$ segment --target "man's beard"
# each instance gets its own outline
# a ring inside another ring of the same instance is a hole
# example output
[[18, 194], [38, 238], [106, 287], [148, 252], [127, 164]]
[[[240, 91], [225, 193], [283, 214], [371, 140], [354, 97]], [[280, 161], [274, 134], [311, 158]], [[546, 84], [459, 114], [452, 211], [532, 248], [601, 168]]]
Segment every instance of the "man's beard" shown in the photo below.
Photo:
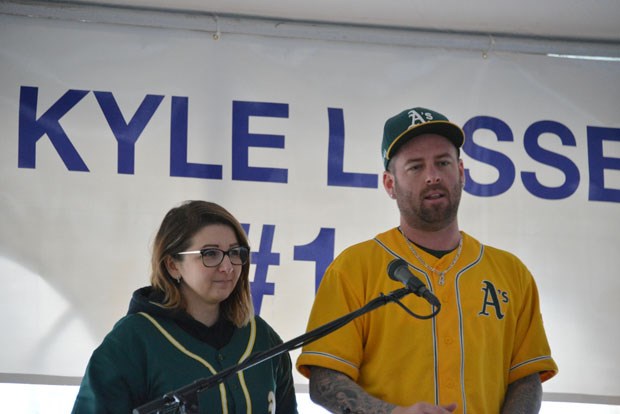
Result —
[[411, 191], [405, 191], [395, 182], [397, 204], [403, 218], [409, 226], [422, 230], [429, 231], [435, 231], [440, 230], [446, 227], [456, 220], [462, 192], [462, 184], [460, 180], [448, 191], [444, 186], [435, 186], [430, 188], [441, 190], [449, 202], [446, 204], [430, 206], [426, 206], [424, 202], [424, 195], [428, 190], [420, 194], [420, 197], [414, 198]]

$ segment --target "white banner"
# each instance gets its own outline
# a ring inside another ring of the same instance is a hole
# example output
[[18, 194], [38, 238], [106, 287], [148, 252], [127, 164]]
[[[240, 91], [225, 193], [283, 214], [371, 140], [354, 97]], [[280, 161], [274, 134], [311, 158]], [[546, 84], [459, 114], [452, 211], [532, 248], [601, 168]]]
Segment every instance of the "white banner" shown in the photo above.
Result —
[[[0, 373], [81, 376], [91, 352], [126, 310], [132, 291], [149, 283], [149, 248], [165, 212], [186, 199], [205, 199], [222, 204], [247, 226], [252, 249], [253, 296], [257, 310], [286, 341], [302, 334], [322, 271], [343, 248], [398, 224], [398, 209], [382, 190], [380, 144], [384, 120], [407, 107], [422, 106], [436, 109], [464, 127], [468, 137], [463, 156], [468, 177], [459, 217], [460, 227], [481, 241], [516, 253], [529, 267], [538, 282], [546, 330], [561, 373], [543, 386], [548, 393], [620, 397], [619, 325], [620, 259], [620, 63], [575, 61], [530, 55], [474, 52], [224, 34], [219, 40], [204, 32], [71, 22], [0, 15], [0, 257], [1, 303]], [[297, 373], [295, 382], [306, 383]]]

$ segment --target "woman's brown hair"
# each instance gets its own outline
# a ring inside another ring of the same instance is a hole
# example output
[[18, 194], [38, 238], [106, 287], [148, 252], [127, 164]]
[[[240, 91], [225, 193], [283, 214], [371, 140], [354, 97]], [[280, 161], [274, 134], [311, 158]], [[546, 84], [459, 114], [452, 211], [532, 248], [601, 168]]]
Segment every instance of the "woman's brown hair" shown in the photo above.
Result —
[[[176, 254], [185, 250], [189, 247], [192, 237], [205, 226], [213, 224], [221, 224], [229, 226], [235, 233], [239, 244], [249, 248], [246, 234], [238, 220], [224, 208], [215, 203], [204, 201], [186, 201], [179, 206], [171, 209], [164, 218], [154, 240], [151, 263], [152, 268], [151, 279], [151, 285], [164, 293], [163, 307], [174, 309], [185, 309], [186, 305], [180, 291], [178, 282], [169, 274], [165, 264], [166, 258], [171, 257], [177, 259]], [[249, 260], [242, 267], [239, 279], [233, 291], [228, 298], [220, 304], [221, 315], [233, 323], [236, 327], [241, 327], [248, 323], [253, 314], [253, 308], [250, 291], [249, 272], [250, 264]]]

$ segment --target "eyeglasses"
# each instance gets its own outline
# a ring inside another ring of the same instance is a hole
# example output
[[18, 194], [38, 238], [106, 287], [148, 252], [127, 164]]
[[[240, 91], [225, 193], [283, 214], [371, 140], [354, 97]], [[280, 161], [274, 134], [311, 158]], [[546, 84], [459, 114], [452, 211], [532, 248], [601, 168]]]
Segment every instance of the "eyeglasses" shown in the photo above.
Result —
[[216, 248], [207, 248], [199, 250], [180, 252], [176, 254], [181, 255], [200, 254], [202, 259], [203, 265], [206, 267], [215, 267], [221, 264], [225, 256], [228, 256], [230, 261], [234, 265], [243, 265], [247, 263], [249, 258], [249, 249], [244, 246], [237, 246], [239, 247], [234, 247], [226, 251]]

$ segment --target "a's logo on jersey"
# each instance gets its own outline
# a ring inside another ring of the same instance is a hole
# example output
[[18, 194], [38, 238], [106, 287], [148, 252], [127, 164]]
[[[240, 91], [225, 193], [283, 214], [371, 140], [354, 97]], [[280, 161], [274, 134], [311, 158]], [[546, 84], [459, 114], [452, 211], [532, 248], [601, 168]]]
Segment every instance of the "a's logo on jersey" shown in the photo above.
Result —
[[273, 391], [274, 390], [270, 390], [267, 397], [268, 401], [268, 414], [275, 414], [276, 412], [276, 402], [275, 395]]
[[500, 302], [503, 303], [508, 303], [509, 301], [508, 292], [497, 289], [495, 287], [490, 281], [485, 280], [481, 283], [483, 284], [482, 290], [484, 293], [484, 297], [482, 305], [482, 309], [479, 313], [479, 315], [490, 316], [489, 311], [489, 307], [495, 310], [495, 314], [498, 319], [503, 319], [504, 315], [502, 311]]

